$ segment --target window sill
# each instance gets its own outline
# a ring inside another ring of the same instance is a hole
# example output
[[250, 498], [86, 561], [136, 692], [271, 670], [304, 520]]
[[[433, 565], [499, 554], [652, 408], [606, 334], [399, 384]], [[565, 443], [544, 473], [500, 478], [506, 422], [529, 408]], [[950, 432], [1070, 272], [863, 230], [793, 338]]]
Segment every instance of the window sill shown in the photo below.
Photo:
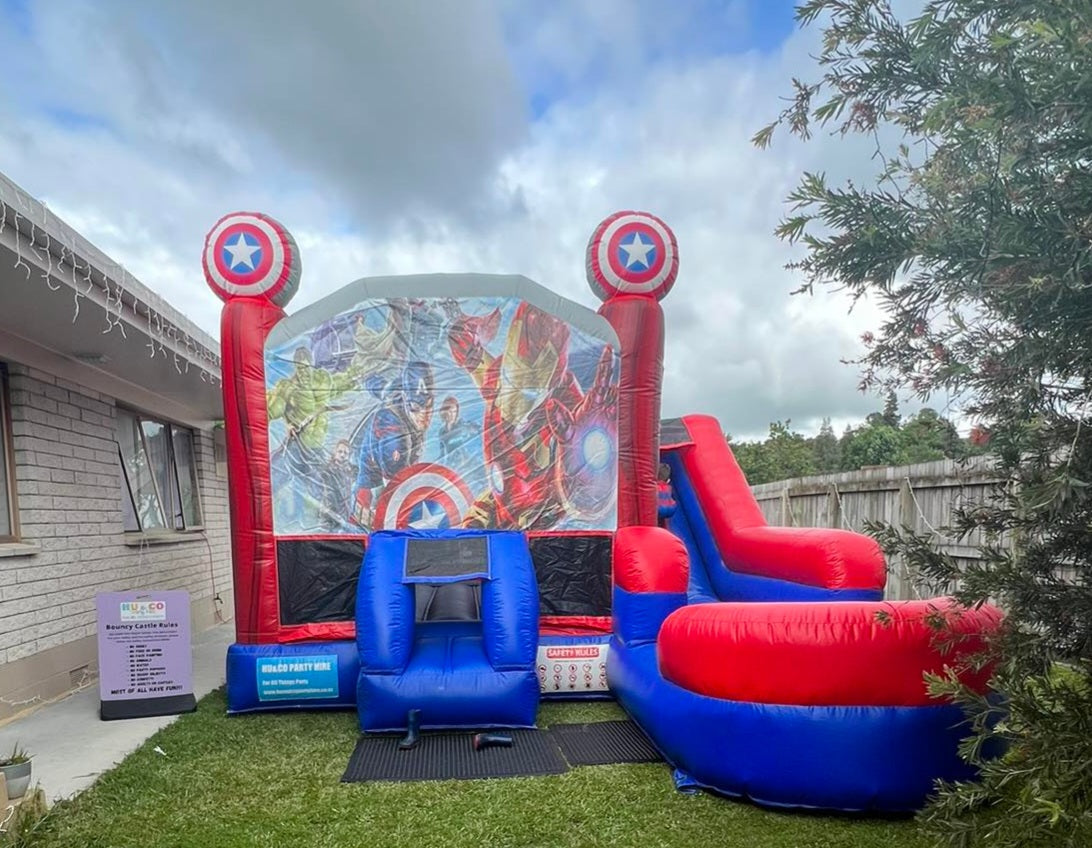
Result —
[[124, 545], [131, 547], [136, 547], [193, 542], [207, 540], [204, 531], [180, 531], [138, 532], [124, 532]]
[[9, 557], [32, 556], [40, 553], [41, 549], [39, 545], [31, 543], [7, 542], [9, 543], [0, 543], [0, 558]]

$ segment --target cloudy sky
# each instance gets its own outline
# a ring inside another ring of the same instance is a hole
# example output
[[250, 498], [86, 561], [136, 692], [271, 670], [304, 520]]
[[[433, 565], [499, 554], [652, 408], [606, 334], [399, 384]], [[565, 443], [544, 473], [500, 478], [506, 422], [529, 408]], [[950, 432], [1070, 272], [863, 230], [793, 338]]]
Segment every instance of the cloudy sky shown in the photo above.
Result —
[[858, 373], [841, 361], [860, 353], [859, 334], [879, 323], [875, 312], [836, 293], [791, 297], [800, 280], [782, 267], [793, 254], [771, 234], [784, 210], [783, 199], [806, 168], [861, 178], [873, 169], [866, 143], [824, 135], [806, 144], [784, 137], [766, 152], [753, 149], [748, 138], [776, 114], [794, 73], [811, 77], [818, 31], [795, 32], [790, 0], [574, 0], [534, 4], [519, 0], [322, 0], [158, 0], [0, 0], [0, 51], [8, 68], [0, 85], [0, 169], [209, 332], [216, 333], [219, 303], [201, 280], [200, 251], [206, 231], [224, 213], [238, 209], [268, 212], [291, 229], [303, 250], [304, 280], [291, 311], [363, 275], [468, 270], [523, 274], [594, 309], [598, 304], [583, 276], [584, 245], [599, 220], [621, 208], [657, 213], [676, 230], [681, 256], [680, 278], [666, 300], [665, 416], [709, 411], [735, 436], [761, 435], [770, 420], [790, 418], [801, 430], [814, 431], [823, 415], [840, 425], [861, 418], [881, 403], [857, 392]]

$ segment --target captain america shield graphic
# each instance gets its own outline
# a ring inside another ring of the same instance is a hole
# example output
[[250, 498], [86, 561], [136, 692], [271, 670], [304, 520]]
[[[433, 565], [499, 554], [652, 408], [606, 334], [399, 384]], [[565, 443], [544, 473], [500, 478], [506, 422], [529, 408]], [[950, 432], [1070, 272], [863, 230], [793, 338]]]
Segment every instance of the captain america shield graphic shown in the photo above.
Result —
[[399, 471], [389, 482], [378, 498], [372, 530], [411, 529], [447, 529], [460, 526], [473, 501], [469, 488], [456, 472], [444, 466], [431, 463], [417, 463]]
[[620, 212], [605, 219], [597, 228], [589, 242], [586, 256], [588, 280], [593, 290], [603, 301], [617, 295], [639, 295], [662, 299], [673, 286], [678, 270], [678, 249], [674, 234], [662, 220], [648, 213], [638, 212]]
[[300, 277], [298, 249], [292, 236], [277, 222], [267, 216], [253, 213], [234, 213], [221, 219], [207, 236], [203, 258], [206, 281], [223, 301], [238, 296], [263, 296], [279, 306], [284, 306], [295, 292]]

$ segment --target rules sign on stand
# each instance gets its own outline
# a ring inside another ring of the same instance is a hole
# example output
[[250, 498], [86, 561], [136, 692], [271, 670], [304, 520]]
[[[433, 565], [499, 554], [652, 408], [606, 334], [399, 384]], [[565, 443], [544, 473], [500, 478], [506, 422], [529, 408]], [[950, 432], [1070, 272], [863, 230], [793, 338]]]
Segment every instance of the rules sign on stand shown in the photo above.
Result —
[[178, 714], [195, 711], [196, 701], [193, 693], [189, 595], [184, 591], [100, 593], [96, 596], [100, 679], [100, 719], [107, 720]]

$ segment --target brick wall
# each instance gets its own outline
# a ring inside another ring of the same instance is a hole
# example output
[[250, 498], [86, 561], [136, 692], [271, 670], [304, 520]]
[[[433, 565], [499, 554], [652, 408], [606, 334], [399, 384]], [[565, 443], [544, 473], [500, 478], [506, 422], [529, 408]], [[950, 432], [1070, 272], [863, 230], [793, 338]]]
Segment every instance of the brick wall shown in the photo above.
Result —
[[115, 400], [32, 368], [8, 364], [15, 470], [21, 541], [34, 549], [16, 549], [21, 555], [0, 556], [0, 720], [21, 700], [55, 696], [95, 674], [95, 596], [97, 592], [136, 589], [184, 589], [189, 591], [195, 631], [230, 617], [233, 608], [226, 481], [215, 464], [212, 431], [194, 432], [204, 531], [185, 537], [185, 541], [151, 544], [123, 531], [122, 500], [123, 485], [115, 440]]

